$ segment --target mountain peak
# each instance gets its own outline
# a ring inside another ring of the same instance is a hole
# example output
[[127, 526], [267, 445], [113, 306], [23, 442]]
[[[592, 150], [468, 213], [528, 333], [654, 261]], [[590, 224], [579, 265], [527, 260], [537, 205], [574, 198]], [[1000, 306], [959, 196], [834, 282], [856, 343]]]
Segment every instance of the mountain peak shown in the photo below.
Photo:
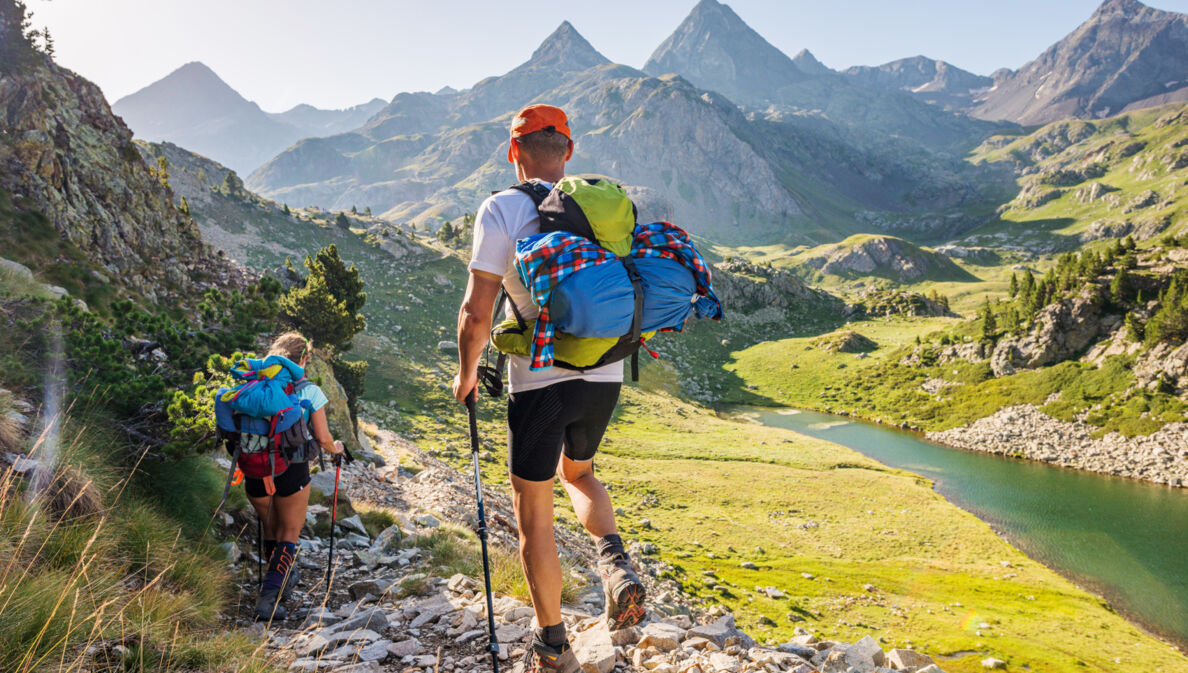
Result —
[[834, 72], [822, 63], [806, 48], [800, 51], [792, 60], [799, 70], [807, 75], [822, 75]]
[[1136, 15], [1149, 8], [1138, 0], [1104, 0], [1093, 15], [1099, 17], [1121, 15], [1127, 17]]
[[594, 48], [576, 29], [567, 19], [561, 23], [540, 45], [533, 53], [530, 62], [532, 66], [543, 66], [572, 71], [579, 71], [611, 62]]

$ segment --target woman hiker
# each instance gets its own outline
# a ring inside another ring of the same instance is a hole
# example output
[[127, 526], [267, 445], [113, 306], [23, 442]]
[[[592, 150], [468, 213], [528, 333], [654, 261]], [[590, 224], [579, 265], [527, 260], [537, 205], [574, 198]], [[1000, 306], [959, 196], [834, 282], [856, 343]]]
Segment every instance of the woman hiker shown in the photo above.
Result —
[[[317, 385], [309, 383], [295, 393], [299, 399], [310, 401], [305, 418], [314, 440], [295, 453], [286, 470], [274, 478], [275, 494], [268, 497], [263, 479], [245, 478], [245, 490], [261, 522], [263, 531], [264, 558], [268, 559], [268, 569], [260, 589], [255, 611], [256, 618], [264, 620], [285, 619], [288, 613], [280, 602], [288, 599], [299, 582], [298, 571], [294, 565], [297, 541], [306, 519], [310, 478], [309, 463], [318, 457], [318, 449], [337, 455], [343, 451], [343, 442], [334, 440], [330, 432], [325, 409], [329, 399]], [[296, 332], [288, 332], [277, 337], [270, 346], [269, 355], [283, 356], [305, 368], [313, 347], [304, 336]]]

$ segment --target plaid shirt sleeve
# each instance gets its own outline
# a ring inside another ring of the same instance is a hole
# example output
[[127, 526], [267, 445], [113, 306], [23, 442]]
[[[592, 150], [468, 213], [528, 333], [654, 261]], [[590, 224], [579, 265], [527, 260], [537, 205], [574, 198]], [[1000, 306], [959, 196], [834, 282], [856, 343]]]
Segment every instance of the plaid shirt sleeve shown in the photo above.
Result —
[[558, 231], [531, 236], [517, 241], [516, 268], [525, 286], [540, 309], [536, 324], [532, 342], [530, 369], [537, 370], [554, 366], [553, 339], [555, 335], [555, 328], [549, 313], [549, 304], [553, 290], [564, 280], [582, 269], [617, 260], [616, 256], [588, 239], [563, 231]]
[[723, 319], [722, 305], [711, 287], [711, 268], [694, 246], [687, 232], [675, 225], [664, 222], [637, 225], [634, 234], [631, 255], [638, 258], [654, 257], [667, 258], [681, 263], [693, 272], [697, 291], [700, 296], [694, 303], [695, 312], [699, 318]]

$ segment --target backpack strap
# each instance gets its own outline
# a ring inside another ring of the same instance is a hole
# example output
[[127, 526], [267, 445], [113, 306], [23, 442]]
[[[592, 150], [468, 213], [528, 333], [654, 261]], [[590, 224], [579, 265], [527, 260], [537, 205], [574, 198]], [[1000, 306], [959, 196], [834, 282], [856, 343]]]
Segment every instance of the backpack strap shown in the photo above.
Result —
[[306, 378], [302, 378], [294, 384], [292, 384], [292, 389], [291, 394], [296, 394], [309, 386], [314, 385], [313, 382]]
[[539, 182], [531, 181], [526, 181], [510, 187], [509, 189], [517, 190], [529, 196], [538, 209], [549, 194], [552, 191]]

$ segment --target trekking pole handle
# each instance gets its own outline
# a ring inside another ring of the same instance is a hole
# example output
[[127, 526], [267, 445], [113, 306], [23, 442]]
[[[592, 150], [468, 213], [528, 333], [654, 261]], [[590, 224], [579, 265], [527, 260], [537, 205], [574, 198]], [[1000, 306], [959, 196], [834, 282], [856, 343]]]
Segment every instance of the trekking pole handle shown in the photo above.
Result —
[[477, 425], [477, 385], [466, 398], [465, 402], [468, 412], [468, 416], [470, 435], [472, 453], [477, 454], [480, 450], [480, 446]]

